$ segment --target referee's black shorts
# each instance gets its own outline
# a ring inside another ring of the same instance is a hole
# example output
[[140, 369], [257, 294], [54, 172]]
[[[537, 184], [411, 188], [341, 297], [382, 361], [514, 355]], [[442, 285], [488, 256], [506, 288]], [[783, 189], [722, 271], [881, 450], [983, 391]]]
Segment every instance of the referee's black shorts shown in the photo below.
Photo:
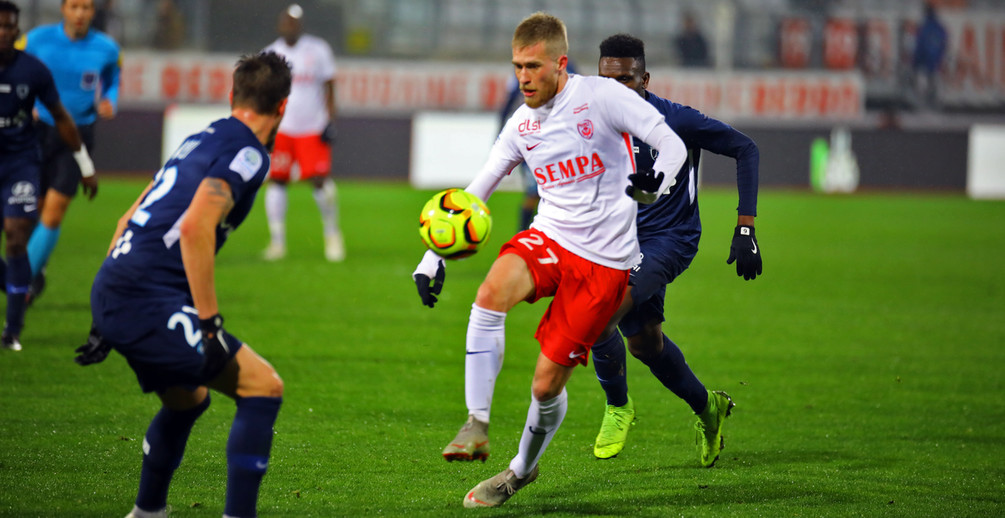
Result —
[[[40, 188], [42, 195], [51, 188], [71, 198], [75, 196], [81, 179], [81, 172], [73, 156], [73, 152], [60, 137], [58, 130], [54, 127], [42, 122], [38, 122], [38, 127], [42, 150], [42, 158]], [[94, 124], [77, 125], [82, 141], [90, 153], [94, 151]]]

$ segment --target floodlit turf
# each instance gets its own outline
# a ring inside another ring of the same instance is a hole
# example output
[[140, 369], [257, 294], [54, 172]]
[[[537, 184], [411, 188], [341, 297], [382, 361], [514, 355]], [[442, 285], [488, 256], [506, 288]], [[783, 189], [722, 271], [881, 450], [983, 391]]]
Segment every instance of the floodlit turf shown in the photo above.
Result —
[[[732, 190], [706, 190], [702, 195], [705, 234], [693, 267], [669, 289], [667, 327], [703, 383], [729, 392], [738, 405], [726, 425], [726, 447], [714, 469], [698, 468], [689, 410], [631, 358], [628, 377], [639, 415], [625, 451], [613, 460], [596, 461], [591, 450], [605, 404], [591, 367], [577, 371], [570, 383], [569, 415], [541, 462], [541, 477], [496, 511], [467, 511], [460, 505], [466, 490], [503, 469], [515, 452], [530, 396], [529, 382], [538, 347], [530, 338], [544, 304], [518, 306], [508, 317], [506, 359], [496, 390], [491, 431], [493, 452], [486, 464], [445, 463], [439, 453], [465, 419], [463, 380], [464, 335], [470, 303], [494, 253], [515, 227], [518, 194], [500, 193], [488, 201], [496, 220], [488, 252], [448, 265], [446, 288], [437, 309], [420, 306], [410, 275], [422, 252], [416, 215], [430, 193], [395, 184], [340, 182], [339, 193], [348, 257], [343, 264], [324, 263], [319, 217], [306, 185], [291, 189], [289, 258], [276, 264], [258, 259], [268, 239], [261, 203], [219, 256], [217, 274], [220, 307], [229, 329], [273, 363], [286, 383], [285, 401], [276, 426], [272, 461], [260, 495], [261, 516], [440, 516], [481, 514], [496, 516], [1001, 516], [1005, 509], [1005, 202], [972, 202], [959, 195], [864, 195], [828, 197], [798, 192], [763, 191], [756, 233], [766, 262], [763, 277], [746, 283], [725, 263], [737, 204]], [[119, 216], [143, 187], [139, 181], [106, 178], [96, 201], [74, 203], [50, 266], [48, 290], [29, 311], [21, 354], [0, 350], [0, 516], [124, 516], [136, 492], [143, 433], [157, 406], [155, 397], [142, 395], [123, 359], [115, 354], [102, 364], [84, 368], [72, 363], [73, 350], [88, 333], [88, 289]], [[223, 505], [226, 439], [234, 407], [224, 396], [214, 395], [213, 405], [197, 424], [168, 499], [177, 517], [220, 516]]]

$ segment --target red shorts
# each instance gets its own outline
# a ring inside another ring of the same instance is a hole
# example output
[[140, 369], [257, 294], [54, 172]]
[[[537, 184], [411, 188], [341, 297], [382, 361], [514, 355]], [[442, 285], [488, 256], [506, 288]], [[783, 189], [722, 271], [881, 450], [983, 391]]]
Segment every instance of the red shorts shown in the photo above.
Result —
[[321, 176], [326, 176], [330, 173], [331, 163], [331, 146], [321, 140], [320, 135], [310, 135], [294, 137], [279, 132], [276, 136], [274, 148], [271, 157], [270, 177], [275, 180], [288, 182], [291, 178], [291, 170], [294, 163], [299, 164], [300, 174], [299, 179], [303, 180]]
[[622, 302], [629, 277], [629, 272], [599, 265], [569, 252], [538, 230], [530, 229], [517, 234], [501, 247], [500, 255], [511, 253], [522, 257], [534, 278], [535, 292], [530, 303], [549, 296], [554, 297], [543, 317], [535, 335], [545, 356], [561, 365], [572, 367], [578, 364], [586, 365], [590, 349]]

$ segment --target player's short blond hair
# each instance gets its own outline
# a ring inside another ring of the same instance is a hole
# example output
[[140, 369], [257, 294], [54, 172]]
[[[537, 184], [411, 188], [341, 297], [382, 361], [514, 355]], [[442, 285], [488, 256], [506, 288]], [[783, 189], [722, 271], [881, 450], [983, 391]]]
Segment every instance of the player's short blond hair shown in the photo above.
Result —
[[550, 14], [543, 12], [536, 12], [521, 21], [515, 30], [512, 42], [513, 49], [524, 48], [543, 41], [549, 57], [556, 59], [567, 54], [569, 49], [566, 27], [563, 21]]

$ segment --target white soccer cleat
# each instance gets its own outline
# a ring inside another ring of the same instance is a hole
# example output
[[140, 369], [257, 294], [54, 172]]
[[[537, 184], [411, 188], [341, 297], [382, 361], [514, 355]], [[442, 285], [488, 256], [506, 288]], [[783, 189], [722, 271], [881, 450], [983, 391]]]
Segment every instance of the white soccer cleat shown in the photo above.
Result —
[[286, 254], [286, 249], [285, 245], [270, 243], [268, 247], [264, 251], [262, 255], [263, 259], [267, 261], [276, 261], [285, 258]]
[[125, 518], [167, 518], [169, 512], [170, 506], [160, 510], [151, 512], [143, 510], [134, 505], [134, 507]]
[[325, 237], [325, 257], [328, 262], [340, 262], [344, 260], [346, 256], [343, 237], [340, 232], [336, 234]]
[[520, 489], [536, 480], [539, 472], [537, 464], [525, 478], [517, 478], [514, 472], [508, 468], [495, 476], [480, 483], [467, 493], [463, 501], [464, 508], [499, 507], [504, 503]]
[[2, 343], [2, 347], [14, 351], [22, 351], [22, 346], [18, 339], [11, 336], [3, 335], [0, 339], [0, 343]]

